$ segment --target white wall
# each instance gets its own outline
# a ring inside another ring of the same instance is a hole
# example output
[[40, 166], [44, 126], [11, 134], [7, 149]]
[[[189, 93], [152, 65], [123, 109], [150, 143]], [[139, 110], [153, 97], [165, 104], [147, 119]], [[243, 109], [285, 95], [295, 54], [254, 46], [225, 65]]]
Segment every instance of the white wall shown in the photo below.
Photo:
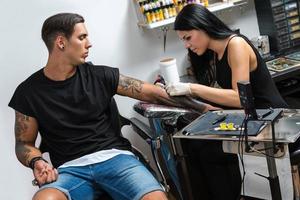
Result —
[[[137, 18], [132, 0], [119, 0], [109, 1], [89, 0], [85, 1], [79, 0], [28, 0], [24, 1], [10, 0], [1, 0], [0, 13], [1, 24], [0, 29], [0, 89], [1, 93], [0, 104], [0, 156], [1, 160], [0, 169], [0, 199], [11, 200], [30, 199], [35, 189], [30, 183], [32, 179], [32, 174], [30, 170], [22, 166], [17, 160], [14, 153], [14, 134], [13, 130], [14, 118], [14, 112], [7, 105], [17, 85], [31, 74], [45, 65], [47, 57], [47, 52], [41, 39], [40, 30], [43, 22], [48, 16], [60, 12], [77, 12], [85, 17], [91, 40], [94, 46], [91, 50], [89, 59], [95, 63], [100, 64], [104, 64], [120, 68], [121, 73], [144, 80], [152, 82], [158, 71], [158, 62], [161, 57], [169, 55], [177, 58], [179, 67], [180, 74], [184, 74], [184, 69], [183, 65], [186, 52], [174, 32], [170, 30], [167, 40], [167, 52], [163, 53], [163, 46], [161, 33], [157, 30], [145, 31], [137, 27]], [[239, 10], [235, 15], [240, 21], [227, 20], [231, 27], [241, 27], [241, 32], [251, 37], [258, 34], [256, 15], [253, 9], [253, 0], [250, 0], [250, 6], [241, 14]], [[131, 106], [136, 101], [123, 97], [117, 97], [121, 113], [127, 116], [137, 115], [133, 112]]]

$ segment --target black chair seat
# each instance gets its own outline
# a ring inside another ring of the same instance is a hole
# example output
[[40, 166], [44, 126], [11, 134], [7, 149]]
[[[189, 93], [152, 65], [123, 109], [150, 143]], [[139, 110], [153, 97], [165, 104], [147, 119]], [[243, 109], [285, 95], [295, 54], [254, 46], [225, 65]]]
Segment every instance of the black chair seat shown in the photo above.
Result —
[[297, 139], [294, 143], [290, 143], [289, 146], [290, 159], [292, 167], [294, 165], [300, 165], [300, 139]]
[[290, 153], [290, 157], [291, 165], [299, 165], [300, 163], [300, 149], [296, 149], [295, 151], [291, 152]]

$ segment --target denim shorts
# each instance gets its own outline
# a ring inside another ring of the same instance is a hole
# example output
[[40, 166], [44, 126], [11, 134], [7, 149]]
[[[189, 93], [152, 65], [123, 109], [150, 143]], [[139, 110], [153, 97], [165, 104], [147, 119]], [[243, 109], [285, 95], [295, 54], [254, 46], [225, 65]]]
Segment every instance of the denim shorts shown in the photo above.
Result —
[[105, 192], [115, 200], [137, 200], [142, 198], [146, 194], [150, 192], [159, 190], [163, 191], [163, 190], [159, 183], [142, 163], [133, 156], [131, 155], [120, 154], [104, 162], [83, 166], [69, 167], [58, 169], [59, 175], [57, 181], [42, 186], [40, 190], [47, 188], [55, 188], [65, 193], [69, 200], [92, 200], [100, 196]]

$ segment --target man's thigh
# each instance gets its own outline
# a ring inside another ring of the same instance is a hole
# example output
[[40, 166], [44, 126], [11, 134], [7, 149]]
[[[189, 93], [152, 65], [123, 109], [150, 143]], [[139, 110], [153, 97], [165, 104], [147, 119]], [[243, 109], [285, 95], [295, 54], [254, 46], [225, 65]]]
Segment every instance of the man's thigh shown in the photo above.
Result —
[[163, 191], [162, 187], [145, 166], [133, 156], [129, 155], [123, 155], [121, 154], [111, 159], [99, 164], [95, 165], [93, 169], [95, 175], [96, 181], [100, 186], [104, 190], [111, 195], [114, 199], [131, 200], [140, 199], [146, 194], [153, 191]]
[[92, 200], [101, 193], [101, 189], [96, 190], [95, 184], [93, 184], [93, 178], [91, 174], [90, 166], [83, 166], [81, 167], [70, 167], [59, 169], [58, 170], [59, 174], [58, 178], [55, 182], [42, 186], [39, 191], [44, 189], [47, 188], [54, 188], [59, 190], [65, 194], [70, 200], [81, 200], [83, 199], [88, 200]]

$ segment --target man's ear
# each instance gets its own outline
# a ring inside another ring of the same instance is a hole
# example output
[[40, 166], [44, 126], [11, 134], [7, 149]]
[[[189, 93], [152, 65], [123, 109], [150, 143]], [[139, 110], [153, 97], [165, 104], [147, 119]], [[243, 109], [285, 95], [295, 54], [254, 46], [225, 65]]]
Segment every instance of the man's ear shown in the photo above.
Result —
[[64, 50], [65, 46], [66, 40], [64, 36], [59, 35], [59, 37], [58, 35], [55, 41], [55, 45], [59, 48], [57, 49]]

